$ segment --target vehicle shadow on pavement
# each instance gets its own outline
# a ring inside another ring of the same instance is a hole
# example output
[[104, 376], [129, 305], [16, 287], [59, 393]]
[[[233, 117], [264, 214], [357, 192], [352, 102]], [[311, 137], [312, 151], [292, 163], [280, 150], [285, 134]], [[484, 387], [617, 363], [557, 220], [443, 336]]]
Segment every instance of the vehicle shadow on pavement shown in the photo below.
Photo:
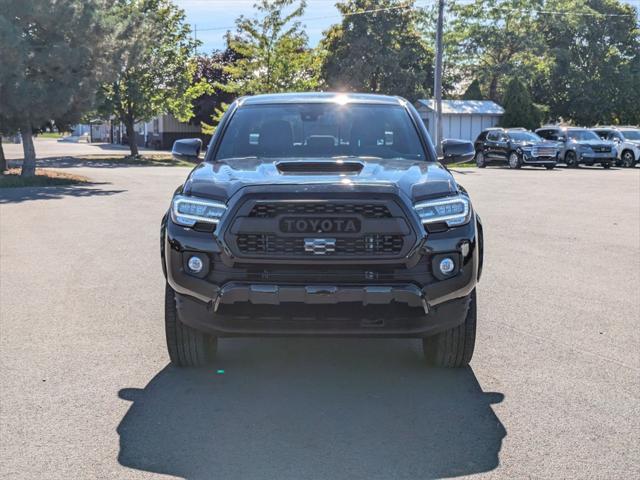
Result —
[[506, 430], [490, 406], [504, 399], [503, 394], [483, 392], [471, 368], [456, 370], [426, 368], [415, 340], [295, 339], [221, 339], [218, 360], [213, 367], [201, 370], [185, 370], [167, 366], [156, 375], [144, 389], [126, 388], [119, 391], [119, 397], [133, 403], [117, 428], [120, 438], [119, 463], [126, 467], [192, 479], [339, 479], [438, 478], [465, 475], [492, 470], [499, 464], [498, 456]]
[[125, 192], [127, 190], [115, 190], [98, 188], [105, 183], [87, 183], [82, 186], [78, 185], [64, 186], [31, 187], [9, 188], [0, 190], [0, 205], [35, 200], [43, 200], [60, 199], [66, 197], [84, 197], [109, 196]]

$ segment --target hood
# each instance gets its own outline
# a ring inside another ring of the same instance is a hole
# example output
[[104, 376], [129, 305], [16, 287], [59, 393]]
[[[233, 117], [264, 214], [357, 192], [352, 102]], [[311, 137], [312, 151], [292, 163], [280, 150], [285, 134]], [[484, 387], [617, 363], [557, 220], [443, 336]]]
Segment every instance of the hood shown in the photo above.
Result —
[[542, 141], [513, 141], [514, 144], [520, 147], [531, 147], [535, 146], [542, 147], [556, 147], [558, 146], [558, 142], [546, 140]]
[[438, 163], [432, 162], [398, 159], [388, 160], [367, 158], [351, 157], [343, 159], [240, 158], [217, 161], [212, 163], [204, 162], [195, 167], [185, 183], [183, 191], [187, 194], [226, 201], [241, 189], [248, 186], [279, 186], [292, 185], [292, 191], [303, 191], [311, 186], [330, 186], [335, 190], [350, 192], [366, 188], [376, 188], [383, 192], [403, 193], [414, 201], [432, 197], [451, 195], [459, 192], [458, 187], [451, 173]]
[[599, 140], [593, 139], [595, 140], [573, 140], [574, 143], [581, 145], [587, 145], [591, 147], [613, 147], [615, 143], [608, 141], [603, 140]]

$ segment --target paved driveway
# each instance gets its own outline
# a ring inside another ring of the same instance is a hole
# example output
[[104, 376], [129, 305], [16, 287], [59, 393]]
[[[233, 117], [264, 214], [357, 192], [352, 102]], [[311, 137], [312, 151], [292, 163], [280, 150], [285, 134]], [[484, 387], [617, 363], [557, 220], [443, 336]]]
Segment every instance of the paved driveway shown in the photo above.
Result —
[[417, 340], [277, 339], [221, 340], [218, 364], [203, 371], [183, 371], [167, 366], [162, 319], [163, 283], [158, 250], [158, 225], [172, 191], [185, 176], [187, 169], [155, 167], [73, 169], [96, 180], [94, 186], [41, 189], [0, 190], [0, 398], [0, 478], [151, 478], [159, 474], [192, 479], [420, 479], [474, 475], [480, 478], [639, 478], [640, 447], [640, 170], [462, 170], [455, 175], [468, 189], [485, 223], [487, 250], [484, 278], [479, 288], [479, 325], [477, 349], [470, 369], [452, 371], [425, 368]]
[[[130, 154], [129, 146], [121, 145], [106, 143], [85, 143], [61, 142], [56, 139], [44, 138], [34, 138], [34, 147], [38, 158], [43, 159], [55, 157], [86, 155], [122, 156]], [[7, 159], [11, 160], [22, 159], [24, 154], [22, 144], [7, 143], [3, 141], [3, 148]], [[158, 151], [143, 148], [139, 148], [140, 152], [156, 152]]]

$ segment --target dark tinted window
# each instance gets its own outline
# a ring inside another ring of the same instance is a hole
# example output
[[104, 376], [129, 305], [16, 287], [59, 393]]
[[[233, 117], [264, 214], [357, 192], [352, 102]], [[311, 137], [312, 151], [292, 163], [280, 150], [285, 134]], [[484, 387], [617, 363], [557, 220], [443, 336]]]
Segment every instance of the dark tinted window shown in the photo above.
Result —
[[501, 136], [501, 132], [499, 131], [490, 131], [487, 136], [487, 140], [493, 141], [497, 141], [499, 140]]
[[541, 137], [550, 140], [557, 140], [560, 133], [556, 130], [538, 130], [536, 133]]
[[347, 156], [371, 156], [385, 158], [426, 159], [416, 128], [404, 107], [391, 105], [341, 104], [303, 104], [281, 105], [259, 105], [240, 107], [231, 119], [222, 139], [216, 158], [221, 159], [240, 157], [278, 157], [317, 158]]
[[601, 139], [605, 140], [609, 137], [611, 136], [612, 132], [604, 130], [593, 130]]
[[599, 137], [593, 132], [589, 130], [583, 129], [574, 129], [572, 130], [568, 130], [567, 135], [570, 139], [578, 141], [593, 140], [599, 140]]

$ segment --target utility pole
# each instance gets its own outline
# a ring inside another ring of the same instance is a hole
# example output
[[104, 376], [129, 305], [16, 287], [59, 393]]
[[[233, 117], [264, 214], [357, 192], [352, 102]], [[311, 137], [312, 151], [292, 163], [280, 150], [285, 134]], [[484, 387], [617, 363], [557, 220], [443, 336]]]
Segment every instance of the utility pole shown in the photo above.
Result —
[[194, 24], [194, 39], [195, 47], [194, 46], [195, 53], [194, 51], [196, 57], [198, 54], [198, 48], [197, 43], [198, 39], [197, 34], [197, 24]]
[[436, 58], [434, 80], [434, 94], [436, 106], [435, 125], [435, 136], [436, 150], [438, 155], [442, 155], [442, 70], [443, 48], [443, 32], [444, 10], [444, 0], [438, 0], [438, 13], [436, 35]]

